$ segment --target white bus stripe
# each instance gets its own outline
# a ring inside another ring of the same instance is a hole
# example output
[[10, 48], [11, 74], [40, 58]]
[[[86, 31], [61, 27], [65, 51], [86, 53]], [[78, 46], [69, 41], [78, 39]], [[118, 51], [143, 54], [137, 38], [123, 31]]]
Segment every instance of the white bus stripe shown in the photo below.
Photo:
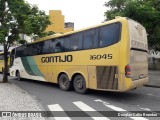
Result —
[[[64, 111], [60, 105], [58, 104], [54, 104], [52, 105], [48, 105], [48, 107], [50, 110], [51, 111]], [[72, 120], [68, 117], [54, 117], [55, 120]], [[68, 115], [64, 112], [63, 114], [66, 116]]]
[[[75, 105], [83, 111], [97, 111], [95, 110], [86, 104], [81, 101], [76, 101], [78, 102], [73, 102]], [[105, 117], [101, 114], [97, 112], [97, 114], [96, 112], [97, 116], [103, 116], [101, 117], [91, 117], [95, 120], [111, 120], [109, 118]], [[93, 116], [91, 115], [90, 114], [86, 112], [88, 115]]]

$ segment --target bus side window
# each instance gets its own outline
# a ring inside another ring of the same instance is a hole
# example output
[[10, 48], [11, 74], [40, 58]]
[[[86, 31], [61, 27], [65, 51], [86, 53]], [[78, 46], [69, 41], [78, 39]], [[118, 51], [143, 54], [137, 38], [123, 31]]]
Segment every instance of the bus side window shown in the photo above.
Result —
[[48, 54], [49, 52], [49, 50], [50, 40], [46, 40], [46, 41], [41, 42], [42, 48], [42, 52], [41, 50], [42, 54]]
[[97, 48], [98, 46], [98, 29], [92, 29], [84, 31], [84, 42], [83, 43], [84, 49], [88, 49]]
[[100, 47], [104, 47], [112, 45], [116, 43], [120, 40], [120, 24], [118, 23], [113, 23], [115, 24], [111, 24], [104, 26], [100, 27], [100, 36], [99, 34], [100, 38]]
[[80, 33], [77, 33], [70, 35], [65, 38], [65, 50], [68, 51], [72, 51], [81, 50], [82, 48], [83, 33], [84, 32], [78, 32]]
[[62, 52], [63, 51], [62, 48], [63, 47], [60, 42], [57, 42], [55, 45], [55, 52]]
[[27, 45], [25, 46], [24, 47], [24, 53], [25, 55], [30, 56], [34, 55], [34, 51], [33, 53], [34, 49], [34, 46], [32, 45]]
[[50, 47], [49, 45], [50, 53], [64, 52], [64, 43], [63, 45], [64, 39], [62, 38], [56, 38], [58, 39], [54, 39], [50, 40]]
[[42, 52], [42, 42], [38, 42], [40, 43], [33, 44], [34, 49], [33, 54], [36, 55], [40, 55]]
[[18, 47], [16, 48], [16, 52], [15, 56], [16, 58], [19, 57], [24, 57], [25, 55], [26, 50], [25, 52], [26, 48], [26, 46], [24, 45], [20, 46], [22, 47]]

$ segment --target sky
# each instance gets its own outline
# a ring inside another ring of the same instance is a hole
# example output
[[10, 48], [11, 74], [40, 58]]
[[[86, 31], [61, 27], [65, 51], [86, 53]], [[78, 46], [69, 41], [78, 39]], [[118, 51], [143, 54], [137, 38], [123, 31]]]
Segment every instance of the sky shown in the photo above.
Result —
[[63, 15], [65, 16], [65, 22], [74, 22], [75, 31], [76, 30], [84, 28], [95, 25], [100, 23], [105, 19], [104, 14], [104, 13], [107, 9], [108, 8], [104, 6], [105, 2], [109, 1], [107, 0], [24, 0], [31, 4], [36, 4], [40, 10], [44, 10], [48, 16], [49, 12], [49, 10], [61, 10]]

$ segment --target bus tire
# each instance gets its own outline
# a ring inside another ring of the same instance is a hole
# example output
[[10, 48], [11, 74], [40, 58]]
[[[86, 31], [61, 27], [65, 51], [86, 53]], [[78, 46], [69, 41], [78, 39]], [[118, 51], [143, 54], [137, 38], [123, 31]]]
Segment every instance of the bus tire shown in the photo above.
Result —
[[65, 74], [61, 74], [63, 75], [60, 75], [58, 82], [60, 89], [66, 91], [70, 90], [71, 84], [67, 75]]
[[81, 75], [77, 75], [74, 79], [73, 85], [76, 92], [80, 94], [85, 94], [87, 89], [86, 88], [86, 83], [84, 77]]
[[20, 72], [18, 70], [16, 73], [17, 80], [19, 81], [23, 80], [22, 79], [20, 75]]

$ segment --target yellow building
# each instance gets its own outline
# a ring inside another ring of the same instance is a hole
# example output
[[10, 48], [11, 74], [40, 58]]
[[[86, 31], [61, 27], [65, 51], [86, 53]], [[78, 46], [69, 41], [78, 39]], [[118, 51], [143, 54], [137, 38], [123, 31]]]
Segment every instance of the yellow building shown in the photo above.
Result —
[[71, 22], [67, 23], [63, 22], [65, 21], [64, 18], [65, 18], [64, 15], [63, 16], [61, 10], [50, 10], [49, 12], [50, 20], [52, 24], [50, 25], [46, 28], [46, 32], [51, 31], [58, 33], [62, 33], [69, 32], [74, 30], [74, 23], [69, 23]]

